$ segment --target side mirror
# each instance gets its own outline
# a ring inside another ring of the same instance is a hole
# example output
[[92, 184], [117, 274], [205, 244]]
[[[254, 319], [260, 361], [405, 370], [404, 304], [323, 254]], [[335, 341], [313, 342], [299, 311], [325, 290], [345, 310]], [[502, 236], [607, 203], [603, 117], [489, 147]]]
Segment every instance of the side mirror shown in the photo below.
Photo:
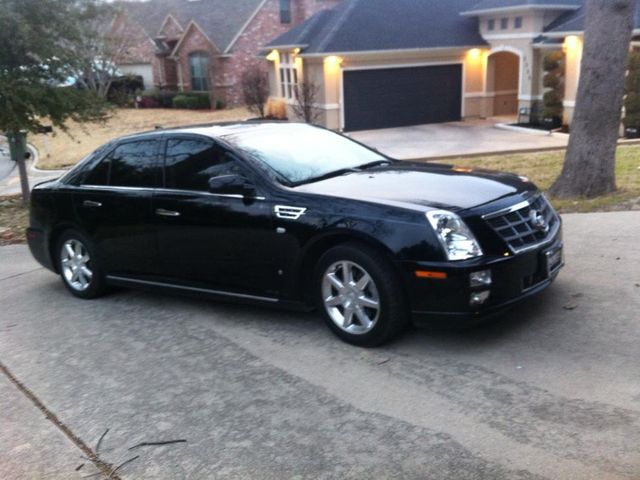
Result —
[[254, 185], [241, 175], [221, 175], [223, 176], [212, 177], [209, 181], [209, 192], [212, 193], [224, 195], [240, 195], [244, 197], [255, 195], [255, 189]]

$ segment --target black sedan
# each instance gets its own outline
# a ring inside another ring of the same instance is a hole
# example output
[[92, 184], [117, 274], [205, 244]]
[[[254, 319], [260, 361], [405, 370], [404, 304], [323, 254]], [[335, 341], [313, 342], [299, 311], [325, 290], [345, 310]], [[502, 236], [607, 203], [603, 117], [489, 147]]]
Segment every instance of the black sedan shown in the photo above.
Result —
[[408, 323], [457, 325], [489, 317], [549, 286], [563, 265], [561, 219], [533, 183], [515, 175], [437, 165], [396, 161], [347, 138], [324, 129], [298, 124], [244, 123], [161, 130], [120, 138], [98, 149], [60, 179], [38, 185], [33, 191], [28, 242], [37, 261], [60, 275], [66, 287], [74, 296], [86, 299], [98, 297], [110, 286], [156, 288], [201, 296], [321, 310], [329, 327], [343, 340], [361, 346], [376, 346], [400, 332]]

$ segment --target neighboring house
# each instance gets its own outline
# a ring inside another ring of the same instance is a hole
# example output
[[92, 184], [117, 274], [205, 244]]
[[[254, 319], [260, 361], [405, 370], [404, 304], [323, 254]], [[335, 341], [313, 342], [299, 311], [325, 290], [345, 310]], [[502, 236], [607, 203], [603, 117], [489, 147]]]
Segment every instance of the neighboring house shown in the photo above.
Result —
[[144, 1], [121, 1], [122, 13], [116, 21], [126, 25], [125, 30], [138, 39], [142, 33], [144, 40], [135, 42], [131, 50], [131, 56], [119, 65], [123, 72], [142, 75], [147, 89], [155, 88], [165, 90], [210, 92], [214, 99], [228, 105], [239, 105], [242, 101], [240, 79], [243, 72], [251, 65], [262, 62], [256, 53], [267, 41], [299, 24], [323, 8], [333, 8], [340, 0], [148, 0]]
[[271, 102], [285, 102], [290, 114], [294, 97], [291, 79], [304, 79], [321, 87], [317, 107], [322, 110], [322, 123], [329, 128], [344, 130], [359, 130], [453, 121], [468, 117], [485, 117], [522, 114], [525, 118], [538, 109], [543, 97], [543, 57], [547, 51], [560, 50], [566, 54], [565, 121], [570, 124], [573, 115], [582, 50], [585, 9], [581, 0], [346, 0], [334, 9], [323, 11], [269, 43], [263, 52], [272, 63], [270, 71]]

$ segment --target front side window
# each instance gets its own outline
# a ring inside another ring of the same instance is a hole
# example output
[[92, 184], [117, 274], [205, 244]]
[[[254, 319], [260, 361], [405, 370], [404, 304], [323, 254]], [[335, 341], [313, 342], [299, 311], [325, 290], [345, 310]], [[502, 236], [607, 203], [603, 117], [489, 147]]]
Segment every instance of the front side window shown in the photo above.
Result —
[[87, 185], [125, 187], [154, 188], [156, 186], [158, 151], [158, 141], [154, 140], [141, 141], [126, 143], [119, 146], [96, 165], [87, 175], [83, 183]]
[[189, 60], [191, 79], [191, 86], [194, 91], [209, 91], [209, 59], [207, 54], [203, 53], [194, 53], [189, 56]]
[[295, 91], [298, 83], [298, 71], [295, 62], [294, 54], [286, 53], [282, 53], [280, 59], [280, 85], [282, 97], [288, 99], [294, 99], [295, 95]]
[[209, 141], [203, 140], [182, 138], [168, 140], [165, 164], [165, 187], [171, 189], [199, 191], [208, 191], [209, 180], [214, 177], [239, 173], [240, 171], [237, 163], [231, 155], [219, 146]]
[[381, 155], [347, 138], [327, 130], [302, 124], [286, 125], [260, 125], [244, 132], [223, 136], [225, 140], [258, 162], [260, 166], [273, 173], [276, 178], [292, 185], [306, 183], [336, 172], [354, 169], [375, 163], [389, 161]]
[[291, 23], [291, 0], [280, 0], [279, 5], [280, 3], [280, 19], [281, 23], [286, 24]]
[[158, 167], [157, 163], [158, 141], [154, 140], [144, 141], [127, 143], [117, 147], [109, 157], [110, 165], [109, 186], [131, 187], [141, 187], [154, 188], [156, 185], [156, 171]]

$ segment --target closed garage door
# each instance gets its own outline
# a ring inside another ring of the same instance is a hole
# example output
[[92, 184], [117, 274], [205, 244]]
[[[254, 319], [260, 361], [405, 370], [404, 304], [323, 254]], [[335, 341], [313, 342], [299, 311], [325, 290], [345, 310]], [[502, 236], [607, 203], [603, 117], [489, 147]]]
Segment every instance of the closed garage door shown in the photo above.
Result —
[[344, 100], [345, 130], [352, 131], [454, 121], [461, 120], [462, 90], [462, 65], [440, 65], [424, 67], [398, 68], [344, 71]]

